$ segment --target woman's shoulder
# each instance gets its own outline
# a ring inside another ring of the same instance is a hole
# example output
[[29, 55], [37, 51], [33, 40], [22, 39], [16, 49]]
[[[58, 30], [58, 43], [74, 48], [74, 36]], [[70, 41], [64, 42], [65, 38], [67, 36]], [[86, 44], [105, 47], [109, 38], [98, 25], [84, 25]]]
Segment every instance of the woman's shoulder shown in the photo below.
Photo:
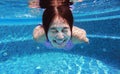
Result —
[[89, 40], [86, 35], [86, 31], [85, 30], [75, 26], [73, 26], [72, 35], [72, 41], [74, 44], [86, 42], [87, 44], [89, 41]]
[[44, 43], [42, 42], [46, 41], [45, 31], [44, 30], [42, 25], [39, 25], [35, 27], [33, 33], [33, 37], [36, 42]]

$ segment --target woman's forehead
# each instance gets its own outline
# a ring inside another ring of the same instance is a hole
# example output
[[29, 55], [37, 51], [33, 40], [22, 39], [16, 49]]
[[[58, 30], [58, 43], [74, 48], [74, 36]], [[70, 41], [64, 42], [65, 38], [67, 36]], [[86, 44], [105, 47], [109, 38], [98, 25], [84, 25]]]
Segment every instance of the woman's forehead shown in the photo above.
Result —
[[53, 20], [53, 22], [57, 22], [58, 23], [62, 22], [63, 23], [67, 23], [67, 21], [63, 18], [60, 16], [55, 16]]
[[66, 20], [65, 19], [60, 17], [56, 17], [53, 21], [52, 23], [51, 21], [51, 26], [69, 26]]
[[69, 25], [67, 23], [63, 22], [55, 22], [51, 23], [51, 26], [49, 27], [69, 27]]
[[61, 24], [63, 25], [54, 25], [56, 24], [52, 25], [51, 24], [50, 28], [69, 28], [69, 25]]

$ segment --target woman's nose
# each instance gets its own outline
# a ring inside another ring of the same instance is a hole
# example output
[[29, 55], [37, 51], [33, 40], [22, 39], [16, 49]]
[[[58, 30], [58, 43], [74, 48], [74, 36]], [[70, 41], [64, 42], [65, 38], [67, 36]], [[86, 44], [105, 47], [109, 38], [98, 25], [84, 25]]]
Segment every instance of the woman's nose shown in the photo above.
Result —
[[58, 33], [57, 35], [57, 39], [63, 39], [64, 37], [63, 33]]

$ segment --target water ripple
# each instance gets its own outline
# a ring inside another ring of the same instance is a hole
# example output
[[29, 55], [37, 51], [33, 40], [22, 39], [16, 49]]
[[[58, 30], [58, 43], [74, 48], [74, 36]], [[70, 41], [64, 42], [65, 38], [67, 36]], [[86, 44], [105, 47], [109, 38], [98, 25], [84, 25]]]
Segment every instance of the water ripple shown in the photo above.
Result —
[[[33, 38], [30, 36], [26, 37], [22, 37], [18, 38], [7, 39], [7, 38], [0, 40], [0, 44], [5, 43], [13, 42], [22, 41], [32, 40]], [[120, 37], [118, 36], [111, 36], [99, 35], [87, 35], [87, 37], [92, 38], [96, 38], [107, 39], [111, 39], [116, 40], [116, 39], [120, 40]]]
[[85, 22], [89, 21], [93, 21], [104, 20], [111, 19], [120, 18], [120, 15], [114, 15], [116, 16], [111, 16], [103, 17], [99, 17], [93, 18], [81, 19], [78, 18], [78, 20], [76, 17], [75, 22], [83, 22], [87, 21]]

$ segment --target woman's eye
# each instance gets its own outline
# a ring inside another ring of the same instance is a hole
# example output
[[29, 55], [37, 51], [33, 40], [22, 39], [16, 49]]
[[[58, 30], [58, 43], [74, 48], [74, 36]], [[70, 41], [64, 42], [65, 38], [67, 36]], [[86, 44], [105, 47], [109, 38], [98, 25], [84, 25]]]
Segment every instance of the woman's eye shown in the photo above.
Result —
[[57, 33], [59, 31], [55, 30], [51, 30], [52, 33]]
[[68, 30], [63, 30], [63, 32], [68, 32]]

